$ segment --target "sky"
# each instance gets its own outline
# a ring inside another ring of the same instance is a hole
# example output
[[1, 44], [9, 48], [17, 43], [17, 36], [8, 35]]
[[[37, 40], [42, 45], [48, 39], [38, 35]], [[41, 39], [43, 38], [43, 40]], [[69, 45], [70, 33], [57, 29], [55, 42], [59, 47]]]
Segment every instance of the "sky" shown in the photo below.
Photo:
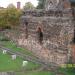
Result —
[[17, 2], [20, 1], [21, 3], [21, 9], [25, 4], [26, 2], [30, 2], [35, 6], [37, 6], [38, 3], [37, 0], [0, 0], [0, 5], [1, 7], [5, 7], [5, 9], [8, 5], [8, 4], [12, 3], [16, 6], [17, 6]]

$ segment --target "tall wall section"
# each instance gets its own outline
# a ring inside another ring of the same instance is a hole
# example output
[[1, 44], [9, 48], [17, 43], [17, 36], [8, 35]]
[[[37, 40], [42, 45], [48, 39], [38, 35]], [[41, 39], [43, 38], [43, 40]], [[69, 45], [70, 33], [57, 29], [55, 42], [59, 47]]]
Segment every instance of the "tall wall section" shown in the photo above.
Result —
[[[73, 35], [73, 29], [74, 31], [73, 23], [72, 19], [73, 19], [71, 14], [71, 10], [63, 11], [59, 11], [59, 12], [56, 10], [57, 11], [53, 10], [55, 11], [51, 10], [53, 11], [46, 11], [40, 12], [42, 11], [37, 11], [37, 14], [35, 10], [35, 12], [31, 11], [24, 12], [24, 14], [21, 18], [21, 27], [20, 27], [22, 31], [22, 32], [19, 39], [18, 40], [18, 44], [21, 45], [22, 45], [30, 50], [36, 55], [40, 58], [38, 59], [40, 59], [46, 63], [52, 63], [60, 65], [68, 62], [69, 60], [69, 58], [71, 54], [70, 42], [72, 41]], [[43, 38], [42, 43], [40, 43], [39, 38], [40, 38], [39, 35], [37, 31], [40, 26], [41, 30], [43, 36], [42, 36]], [[26, 22], [28, 22], [27, 27], [27, 33], [25, 32], [26, 30]], [[26, 37], [25, 39], [26, 35], [28, 35], [27, 39]]]

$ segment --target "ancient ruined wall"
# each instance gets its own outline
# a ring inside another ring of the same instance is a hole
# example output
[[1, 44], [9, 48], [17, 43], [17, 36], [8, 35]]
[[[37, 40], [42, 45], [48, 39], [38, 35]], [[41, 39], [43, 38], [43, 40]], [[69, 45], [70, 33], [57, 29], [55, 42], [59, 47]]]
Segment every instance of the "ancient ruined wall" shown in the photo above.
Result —
[[[39, 13], [37, 13], [35, 16], [33, 13], [36, 13], [34, 12], [33, 11], [31, 16], [31, 13], [27, 13], [28, 15], [27, 17], [25, 12], [25, 16], [22, 16], [22, 23], [21, 27], [23, 32], [22, 33], [20, 39], [18, 39], [18, 41], [19, 45], [23, 45], [23, 46], [28, 48], [30, 50], [41, 59], [46, 63], [54, 63], [60, 65], [60, 64], [67, 63], [69, 59], [69, 57], [71, 54], [71, 52], [70, 43], [73, 37], [73, 29], [72, 18], [71, 13], [66, 11], [67, 12], [63, 12], [63, 15], [62, 12], [59, 12], [55, 11], [57, 12], [52, 11], [55, 13], [50, 14], [48, 14], [52, 12], [48, 11], [46, 12], [42, 12], [44, 13], [43, 16]], [[39, 38], [37, 32], [38, 27], [40, 27], [43, 35], [43, 40], [41, 45], [39, 42]], [[25, 27], [25, 22], [29, 22], [28, 23], [27, 27], [28, 31], [27, 33], [29, 34], [27, 34], [25, 33], [26, 25]], [[28, 38], [25, 39], [25, 36], [28, 35]], [[37, 16], [36, 16], [37, 14], [39, 15]], [[55, 14], [57, 13], [58, 15]], [[60, 15], [62, 14], [62, 16]], [[27, 42], [28, 40], [28, 44]]]

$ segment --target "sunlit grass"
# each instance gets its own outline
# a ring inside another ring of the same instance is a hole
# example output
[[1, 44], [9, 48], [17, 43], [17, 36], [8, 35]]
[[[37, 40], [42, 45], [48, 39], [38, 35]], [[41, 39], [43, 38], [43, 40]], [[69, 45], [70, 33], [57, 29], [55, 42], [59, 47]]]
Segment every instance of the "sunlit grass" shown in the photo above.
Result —
[[19, 57], [18, 57], [14, 60], [12, 60], [11, 55], [5, 54], [3, 54], [0, 50], [0, 71], [16, 71], [24, 69], [22, 68], [28, 69], [32, 69], [40, 67], [39, 66], [39, 64], [31, 63], [33, 62], [28, 62], [28, 64], [24, 67], [23, 68], [22, 64], [24, 60]]

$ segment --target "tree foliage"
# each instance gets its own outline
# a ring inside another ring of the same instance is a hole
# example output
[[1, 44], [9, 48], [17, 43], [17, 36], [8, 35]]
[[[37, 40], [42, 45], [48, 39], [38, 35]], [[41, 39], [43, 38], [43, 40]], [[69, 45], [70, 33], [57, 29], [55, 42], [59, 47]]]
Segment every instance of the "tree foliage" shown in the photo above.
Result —
[[18, 25], [19, 25], [19, 19], [21, 14], [21, 10], [16, 9], [16, 7], [10, 4], [11, 5], [7, 5], [9, 6], [5, 9], [1, 9], [0, 12], [0, 27], [3, 27], [1, 28], [6, 27], [8, 26], [11, 27]]
[[33, 4], [30, 2], [25, 3], [25, 6], [23, 8], [24, 10], [28, 10], [33, 9], [35, 8]]
[[43, 9], [45, 5], [45, 1], [47, 0], [38, 0], [38, 4], [37, 9]]
[[7, 8], [16, 8], [12, 3], [8, 5]]

